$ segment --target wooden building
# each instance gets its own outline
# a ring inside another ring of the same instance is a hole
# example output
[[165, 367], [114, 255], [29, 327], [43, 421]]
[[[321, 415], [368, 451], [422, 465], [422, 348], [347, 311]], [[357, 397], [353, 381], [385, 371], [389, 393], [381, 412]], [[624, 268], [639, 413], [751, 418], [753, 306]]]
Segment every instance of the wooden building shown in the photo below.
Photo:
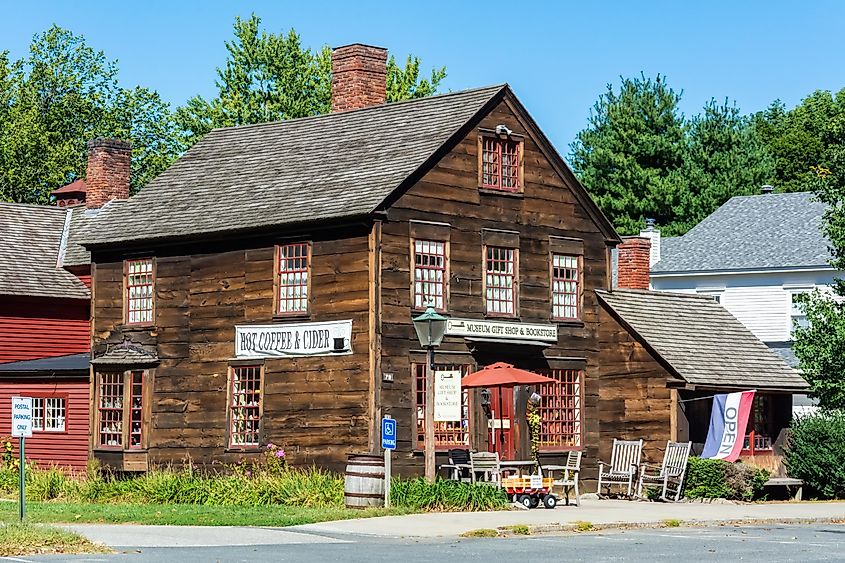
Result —
[[[428, 302], [450, 317], [448, 334], [436, 355], [437, 371], [465, 374], [500, 360], [547, 374], [558, 381], [541, 389], [542, 451], [551, 460], [572, 449], [581, 449], [594, 464], [603, 434], [625, 431], [625, 420], [602, 429], [602, 355], [619, 348], [602, 328], [603, 309], [596, 289], [610, 290], [610, 250], [620, 239], [507, 84], [392, 104], [385, 104], [385, 49], [352, 44], [333, 52], [333, 112], [327, 115], [266, 124], [214, 130], [128, 202], [99, 212], [84, 240], [93, 261], [92, 455], [121, 470], [143, 470], [153, 463], [227, 463], [259, 452], [269, 443], [284, 444], [291, 463], [343, 467], [348, 453], [378, 450], [378, 421], [387, 414], [398, 421], [397, 467], [408, 473], [422, 468], [424, 357], [410, 321]], [[477, 392], [465, 393], [456, 420], [437, 423], [436, 446], [441, 452], [454, 447], [489, 448], [492, 424]], [[503, 396], [504, 455], [511, 458], [528, 456], [529, 438], [524, 415], [528, 389], [518, 389]], [[630, 360], [617, 352], [612, 361], [621, 366]], [[129, 158], [115, 149], [113, 159]]]

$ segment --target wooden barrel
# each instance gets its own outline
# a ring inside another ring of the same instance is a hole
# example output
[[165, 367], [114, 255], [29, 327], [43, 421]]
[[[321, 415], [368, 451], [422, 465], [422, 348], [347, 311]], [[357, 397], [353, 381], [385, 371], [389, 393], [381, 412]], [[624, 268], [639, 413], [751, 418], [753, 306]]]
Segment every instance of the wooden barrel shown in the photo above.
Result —
[[348, 508], [380, 507], [384, 505], [384, 482], [385, 474], [384, 459], [380, 456], [361, 454], [350, 454], [348, 460], [345, 473], [345, 503]]

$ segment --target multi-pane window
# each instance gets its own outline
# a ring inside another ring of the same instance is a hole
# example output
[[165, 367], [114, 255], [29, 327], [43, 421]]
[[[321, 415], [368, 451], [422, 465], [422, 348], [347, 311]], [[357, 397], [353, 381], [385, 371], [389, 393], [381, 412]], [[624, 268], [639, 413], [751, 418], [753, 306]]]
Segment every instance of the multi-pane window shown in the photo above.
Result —
[[[435, 422], [435, 447], [445, 449], [469, 445], [469, 395], [467, 390], [462, 390], [461, 421], [447, 421]], [[417, 446], [423, 449], [425, 441], [426, 364], [412, 364], [416, 385], [415, 389], [417, 413], [416, 421], [417, 439]], [[470, 373], [471, 365], [436, 365], [436, 371], [460, 371], [462, 378]]]
[[520, 190], [520, 168], [519, 161], [520, 143], [517, 141], [484, 136], [481, 142], [481, 187], [515, 192]]
[[516, 310], [516, 250], [512, 248], [486, 246], [485, 272], [486, 310], [487, 314], [514, 315]]
[[129, 401], [129, 419], [130, 423], [129, 430], [129, 448], [138, 448], [142, 447], [143, 427], [143, 389], [144, 371], [133, 371], [129, 373], [131, 378]]
[[149, 323], [153, 322], [154, 302], [154, 287], [153, 264], [152, 258], [127, 260], [125, 265], [126, 275], [126, 320], [128, 324]]
[[579, 308], [580, 298], [580, 289], [579, 256], [552, 254], [552, 315], [554, 319], [578, 319], [580, 314]]
[[231, 384], [230, 389], [229, 422], [230, 426], [229, 437], [230, 447], [251, 447], [259, 445], [261, 382], [261, 366], [239, 366], [231, 368], [230, 373]]
[[144, 393], [146, 373], [143, 369], [123, 372], [97, 372], [96, 403], [97, 414], [96, 429], [98, 447], [136, 449], [144, 447]]
[[546, 376], [553, 378], [557, 382], [540, 384], [538, 392], [541, 396], [539, 411], [541, 420], [540, 439], [540, 447], [547, 450], [580, 448], [581, 444], [582, 398], [582, 387], [583, 371], [579, 370], [557, 369], [544, 372]]
[[104, 372], [99, 374], [98, 399], [98, 423], [99, 445], [106, 447], [122, 447], [124, 442], [123, 438], [124, 430], [123, 426], [124, 414], [124, 372]]
[[278, 266], [277, 279], [278, 293], [277, 297], [278, 305], [278, 314], [286, 314], [307, 313], [308, 308], [309, 251], [311, 246], [307, 242], [282, 245], [278, 246]]
[[66, 403], [64, 398], [58, 397], [32, 397], [32, 423], [33, 431], [58, 432], [63, 432], [66, 428]]
[[430, 305], [439, 310], [445, 310], [446, 288], [446, 243], [437, 241], [414, 240], [414, 307], [419, 309]]
[[792, 292], [790, 296], [790, 312], [791, 324], [790, 328], [797, 327], [805, 328], [809, 326], [809, 323], [802, 303], [801, 302], [801, 296], [804, 292]]

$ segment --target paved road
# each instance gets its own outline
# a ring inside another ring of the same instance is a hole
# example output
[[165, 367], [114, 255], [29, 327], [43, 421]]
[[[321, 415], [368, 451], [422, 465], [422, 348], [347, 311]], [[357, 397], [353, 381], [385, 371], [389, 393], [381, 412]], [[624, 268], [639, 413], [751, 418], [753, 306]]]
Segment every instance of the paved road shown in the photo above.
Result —
[[181, 563], [300, 561], [339, 563], [348, 561], [417, 563], [436, 561], [485, 561], [494, 563], [508, 561], [586, 561], [597, 562], [638, 561], [658, 562], [699, 561], [762, 561], [768, 563], [791, 562], [845, 561], [845, 526], [833, 524], [811, 525], [777, 525], [762, 527], [729, 527], [615, 531], [557, 536], [540, 536], [506, 539], [408, 539], [349, 536], [331, 538], [319, 535], [296, 534], [290, 537], [279, 535], [279, 544], [248, 545], [218, 547], [131, 547], [111, 556], [51, 556], [14, 558], [15, 561], [87, 561], [144, 562], [175, 561]]

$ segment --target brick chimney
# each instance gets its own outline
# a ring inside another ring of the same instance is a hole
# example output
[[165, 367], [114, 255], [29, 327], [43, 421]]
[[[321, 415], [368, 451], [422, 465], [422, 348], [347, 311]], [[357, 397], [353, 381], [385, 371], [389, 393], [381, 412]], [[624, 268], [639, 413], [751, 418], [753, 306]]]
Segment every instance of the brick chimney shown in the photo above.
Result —
[[332, 112], [336, 112], [357, 109], [375, 105], [380, 105], [386, 103], [386, 72], [387, 50], [383, 48], [359, 44], [354, 44], [335, 48], [332, 52]]
[[131, 154], [131, 148], [128, 142], [116, 139], [95, 139], [88, 142], [88, 152], [87, 169], [85, 182], [86, 188], [86, 207], [90, 209], [97, 209], [114, 199], [125, 199], [129, 198]]
[[649, 238], [643, 237], [624, 237], [622, 243], [617, 246], [618, 255], [617, 264], [617, 287], [621, 289], [631, 289], [650, 290], [650, 255], [651, 243]]

